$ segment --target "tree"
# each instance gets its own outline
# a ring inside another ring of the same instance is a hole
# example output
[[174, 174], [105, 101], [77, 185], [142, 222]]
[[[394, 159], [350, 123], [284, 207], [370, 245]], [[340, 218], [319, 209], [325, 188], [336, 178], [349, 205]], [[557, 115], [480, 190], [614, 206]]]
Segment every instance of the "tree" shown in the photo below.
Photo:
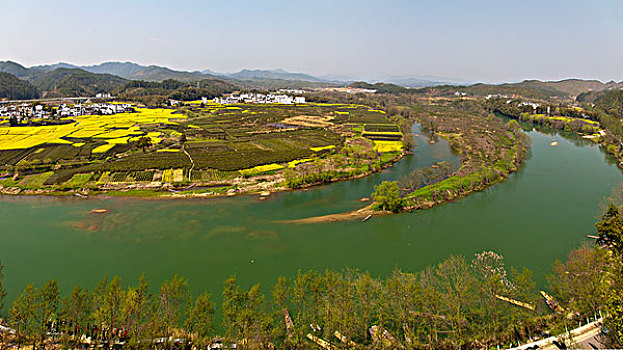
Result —
[[39, 328], [39, 323], [37, 318], [38, 296], [37, 290], [30, 282], [15, 300], [9, 312], [11, 321], [10, 323], [16, 328], [18, 345], [20, 345], [22, 341], [32, 339], [33, 341], [33, 350], [35, 347], [36, 335]]
[[236, 285], [236, 277], [232, 276], [226, 280], [223, 292], [223, 303], [222, 308], [224, 320], [230, 339], [238, 339], [242, 349], [247, 349], [258, 343], [263, 344], [268, 344], [269, 338], [265, 337], [269, 322], [269, 319], [263, 311], [264, 303], [264, 297], [261, 293], [259, 284], [254, 285], [247, 291], [242, 289]]
[[595, 225], [599, 236], [595, 244], [603, 244], [608, 246], [616, 254], [620, 256], [623, 254], [623, 217], [619, 209], [614, 204], [610, 204], [606, 212]]
[[[533, 274], [531, 270], [524, 267], [521, 271], [511, 267], [512, 286], [509, 290], [511, 297], [519, 301], [527, 303], [536, 307], [540, 299], [536, 288], [536, 284], [532, 278]], [[505, 319], [508, 331], [511, 324], [512, 325], [524, 323], [529, 337], [532, 337], [534, 329], [537, 326], [534, 311], [526, 308], [512, 305], [508, 305], [508, 312]]]
[[[160, 322], [155, 323], [159, 326], [156, 329], [164, 333], [167, 339], [171, 337], [175, 328], [181, 325], [180, 321], [184, 312], [185, 312], [189, 297], [188, 292], [188, 280], [175, 274], [171, 280], [167, 280], [162, 283], [158, 296], [158, 303], [156, 316]], [[171, 344], [167, 343], [167, 347], [170, 348]]]
[[605, 314], [609, 315], [605, 319], [605, 328], [610, 331], [606, 334], [609, 344], [605, 344], [609, 348], [623, 348], [623, 264], [618, 260], [613, 267], [611, 273], [610, 287], [606, 294], [605, 303]]
[[489, 319], [485, 321], [488, 326], [488, 335], [495, 341], [495, 336], [498, 330], [498, 320], [496, 304], [497, 300], [496, 296], [509, 289], [510, 283], [507, 278], [507, 272], [504, 266], [503, 257], [495, 252], [489, 251], [485, 251], [481, 253], [477, 253], [472, 261], [472, 265], [480, 282], [480, 295], [485, 301], [485, 309], [489, 315]]
[[367, 299], [367, 301], [381, 310], [379, 317], [379, 323], [386, 325], [392, 325], [395, 327], [390, 332], [397, 335], [402, 332], [405, 340], [409, 348], [418, 348], [418, 336], [421, 331], [418, 326], [422, 319], [425, 315], [422, 307], [423, 297], [421, 285], [417, 282], [417, 276], [413, 274], [395, 270], [392, 275], [386, 279], [385, 288], [385, 293]]
[[64, 327], [62, 327], [63, 335], [62, 341], [65, 345], [69, 345], [73, 335], [79, 336], [81, 334], [74, 334], [78, 331], [84, 331], [85, 328], [90, 319], [91, 307], [90, 302], [91, 302], [89, 292], [76, 285], [73, 289], [69, 297], [63, 298], [61, 310], [60, 314], [64, 321]]
[[[7, 294], [4, 285], [4, 264], [3, 266], [1, 259], [0, 262], [0, 316], [4, 306], [4, 300]], [[4, 343], [4, 332], [0, 332], [0, 344], [5, 344]], [[0, 345], [0, 348], [4, 348], [2, 347], [4, 346]]]
[[149, 317], [149, 306], [152, 300], [152, 295], [148, 293], [149, 284], [144, 275], [141, 275], [139, 279], [139, 284], [135, 287], [130, 287], [127, 292], [121, 310], [121, 317], [124, 328], [128, 331], [129, 335], [128, 341], [130, 346], [134, 348], [137, 347], [138, 343], [141, 339], [146, 327], [146, 323]]
[[4, 300], [7, 294], [4, 285], [4, 266], [1, 260], [0, 261], [0, 311], [1, 313], [4, 307]]
[[136, 147], [142, 148], [142, 151], [145, 152], [145, 149], [151, 146], [152, 144], [151, 138], [150, 138], [146, 136], [141, 136], [136, 142]]
[[358, 308], [357, 311], [358, 316], [354, 325], [358, 329], [361, 342], [366, 342], [369, 333], [367, 332], [369, 324], [374, 317], [378, 315], [381, 305], [383, 286], [379, 281], [373, 278], [369, 272], [367, 272], [357, 276], [356, 280], [354, 282], [355, 295], [357, 299]]
[[609, 275], [608, 270], [608, 260], [607, 251], [588, 246], [584, 246], [578, 249], [569, 252], [567, 259], [564, 263], [558, 261], [553, 265], [554, 273], [547, 277], [552, 289], [558, 297], [561, 302], [569, 304], [563, 306], [573, 311], [592, 316], [598, 314], [600, 308], [605, 298], [606, 290], [608, 284], [607, 279]]
[[208, 337], [212, 329], [212, 320], [214, 312], [214, 303], [212, 302], [208, 293], [203, 293], [197, 297], [194, 304], [189, 313], [188, 318], [185, 323], [187, 331], [191, 334], [194, 339], [194, 345], [201, 347], [207, 344]]
[[422, 308], [425, 312], [422, 316], [422, 324], [425, 336], [424, 342], [430, 344], [431, 348], [435, 348], [437, 343], [439, 342], [439, 332], [440, 324], [445, 320], [441, 314], [443, 305], [442, 301], [444, 297], [440, 289], [440, 281], [434, 268], [433, 267], [429, 267], [420, 273], [419, 278], [420, 289], [422, 294]]
[[452, 339], [459, 350], [466, 342], [466, 332], [467, 316], [469, 312], [468, 308], [471, 303], [474, 296], [473, 290], [474, 282], [474, 278], [465, 259], [459, 256], [451, 256], [437, 266], [437, 274], [439, 278], [440, 287], [443, 294], [442, 304], [449, 314], [448, 318], [452, 326]]
[[120, 313], [125, 294], [121, 286], [121, 279], [116, 275], [109, 283], [106, 277], [97, 285], [93, 293], [93, 317], [97, 326], [103, 326], [99, 333], [99, 338], [109, 343], [113, 340], [112, 330], [119, 327], [120, 319]]
[[58, 315], [58, 308], [60, 296], [57, 281], [54, 279], [48, 281], [39, 291], [39, 295], [38, 310], [40, 322], [39, 329], [39, 335], [42, 340], [45, 338], [48, 330], [54, 331], [52, 327], [56, 326]]
[[291, 295], [291, 309], [289, 310], [294, 322], [293, 330], [289, 333], [288, 342], [292, 344], [292, 348], [303, 348], [306, 341], [306, 335], [309, 329], [309, 324], [318, 324], [320, 321], [320, 313], [317, 306], [321, 304], [323, 300], [321, 282], [321, 277], [317, 272], [311, 271], [304, 272], [298, 271], [296, 278], [293, 279], [290, 291]]
[[333, 336], [334, 332], [338, 331], [351, 340], [356, 335], [357, 327], [356, 323], [357, 319], [354, 301], [354, 290], [351, 283], [343, 277], [343, 275], [335, 271], [327, 270], [322, 278], [323, 288], [323, 302], [317, 306], [322, 313], [322, 323], [325, 337], [329, 337]]
[[380, 185], [375, 186], [375, 190], [372, 195], [372, 197], [378, 209], [383, 210], [388, 210], [394, 212], [398, 212], [403, 206], [403, 200], [400, 196], [400, 191], [399, 187], [398, 182], [394, 181], [383, 181]]

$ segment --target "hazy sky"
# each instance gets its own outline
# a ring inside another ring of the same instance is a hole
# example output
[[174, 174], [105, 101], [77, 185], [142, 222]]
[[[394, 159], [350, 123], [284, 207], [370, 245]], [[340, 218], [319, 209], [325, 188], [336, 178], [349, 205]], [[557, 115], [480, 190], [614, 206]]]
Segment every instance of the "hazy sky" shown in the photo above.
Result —
[[335, 73], [372, 77], [384, 74], [405, 75], [431, 75], [489, 82], [513, 81], [531, 78], [558, 79], [573, 77], [623, 80], [623, 1], [578, 1], [572, 0], [550, 1], [467, 1], [418, 1], [318, 0], [210, 1], [108, 0], [102, 1], [0, 0], [0, 60], [14, 60], [27, 66], [63, 61], [78, 64], [95, 64], [107, 61], [131, 61], [143, 64], [156, 64], [182, 70], [211, 70], [229, 72], [245, 68], [278, 69], [316, 74]]

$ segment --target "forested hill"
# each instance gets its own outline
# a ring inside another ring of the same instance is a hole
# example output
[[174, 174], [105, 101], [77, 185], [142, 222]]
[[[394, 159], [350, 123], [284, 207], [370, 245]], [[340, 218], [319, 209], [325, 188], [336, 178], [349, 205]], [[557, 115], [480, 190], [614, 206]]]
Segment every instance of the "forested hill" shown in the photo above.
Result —
[[17, 63], [10, 61], [0, 61], [0, 72], [7, 73], [11, 74], [17, 77], [22, 79], [26, 79], [30, 78], [32, 74], [31, 70]]
[[378, 93], [386, 93], [397, 94], [408, 93], [417, 91], [422, 89], [415, 90], [411, 89], [411, 90], [401, 86], [395, 84], [378, 82], [380, 83], [371, 84], [366, 82], [356, 82], [349, 85], [354, 88], [369, 89], [374, 90]]
[[98, 74], [108, 74], [117, 76], [129, 80], [155, 81], [160, 82], [166, 80], [173, 79], [181, 81], [195, 81], [205, 79], [213, 78], [213, 76], [205, 73], [197, 72], [176, 71], [168, 68], [154, 65], [144, 66], [130, 62], [108, 62], [96, 65], [88, 66], [78, 66], [62, 62], [57, 64], [34, 66], [29, 69], [44, 72], [49, 72], [61, 68], [81, 69], [88, 72]]
[[168, 99], [183, 100], [197, 100], [203, 97], [211, 98], [240, 89], [237, 85], [217, 79], [206, 79], [198, 82], [190, 83], [173, 80], [166, 80], [162, 82], [130, 81], [115, 92], [119, 99], [138, 101], [149, 104], [165, 103]]
[[449, 95], [457, 92], [461, 92], [473, 96], [501, 95], [514, 96], [521, 96], [526, 98], [545, 99], [559, 99], [574, 100], [577, 96], [590, 91], [599, 91], [619, 87], [623, 87], [623, 83], [616, 83], [614, 82], [604, 83], [594, 80], [569, 79], [560, 81], [548, 81], [528, 80], [517, 83], [507, 83], [495, 85], [481, 83], [468, 86], [459, 86], [445, 85], [419, 89], [420, 92], [436, 93], [440, 95]]
[[110, 92], [121, 87], [128, 81], [119, 77], [107, 74], [95, 74], [79, 69], [58, 68], [52, 71], [45, 73], [33, 81], [34, 85], [41, 90], [46, 92], [44, 97], [73, 96], [94, 96], [98, 93], [103, 92]]
[[40, 94], [39, 90], [34, 86], [28, 82], [20, 79], [13, 75], [8, 73], [0, 72], [0, 99], [14, 100], [29, 99], [39, 98]]
[[607, 113], [612, 115], [618, 118], [623, 119], [623, 90], [610, 90], [599, 95], [594, 101], [595, 107], [600, 109]]
[[395, 84], [383, 83], [372, 84], [364, 82], [357, 82], [349, 85], [352, 87], [359, 88], [372, 89], [379, 93], [406, 94], [442, 96], [451, 96], [457, 93], [463, 93], [469, 96], [484, 97], [488, 95], [496, 95], [521, 96], [526, 98], [545, 99], [562, 99], [573, 100], [579, 95], [585, 94], [592, 91], [594, 93], [623, 86], [623, 82], [619, 83], [611, 82], [605, 84], [595, 80], [568, 79], [560, 81], [551, 81], [527, 80], [519, 83], [487, 84], [479, 83], [465, 86], [449, 85], [440, 85], [429, 87], [414, 89], [406, 88]]
[[306, 74], [300, 73], [291, 73], [281, 70], [276, 70], [272, 71], [266, 70], [248, 70], [246, 69], [239, 72], [230, 75], [230, 77], [237, 79], [245, 80], [264, 79], [287, 80], [309, 81], [316, 82], [322, 82], [323, 80], [319, 78]]

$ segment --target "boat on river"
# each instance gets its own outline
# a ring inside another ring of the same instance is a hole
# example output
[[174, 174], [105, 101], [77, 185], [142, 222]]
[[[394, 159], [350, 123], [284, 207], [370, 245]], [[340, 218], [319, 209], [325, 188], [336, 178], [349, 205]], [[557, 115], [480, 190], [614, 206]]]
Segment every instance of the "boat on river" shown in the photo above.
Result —
[[544, 298], [547, 304], [553, 311], [557, 313], [561, 313], [565, 311], [564, 310], [555, 299], [544, 291], [540, 291], [541, 294]]

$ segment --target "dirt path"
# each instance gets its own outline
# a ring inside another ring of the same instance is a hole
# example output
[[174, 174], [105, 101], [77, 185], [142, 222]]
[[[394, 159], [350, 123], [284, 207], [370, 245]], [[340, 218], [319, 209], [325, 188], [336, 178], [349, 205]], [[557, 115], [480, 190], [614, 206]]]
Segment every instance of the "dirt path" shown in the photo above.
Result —
[[188, 176], [189, 181], [192, 181], [192, 172], [195, 166], [195, 164], [192, 158], [185, 148], [185, 144], [183, 144], [182, 147], [182, 151], [186, 154], [190, 161], [192, 165], [189, 171]]

